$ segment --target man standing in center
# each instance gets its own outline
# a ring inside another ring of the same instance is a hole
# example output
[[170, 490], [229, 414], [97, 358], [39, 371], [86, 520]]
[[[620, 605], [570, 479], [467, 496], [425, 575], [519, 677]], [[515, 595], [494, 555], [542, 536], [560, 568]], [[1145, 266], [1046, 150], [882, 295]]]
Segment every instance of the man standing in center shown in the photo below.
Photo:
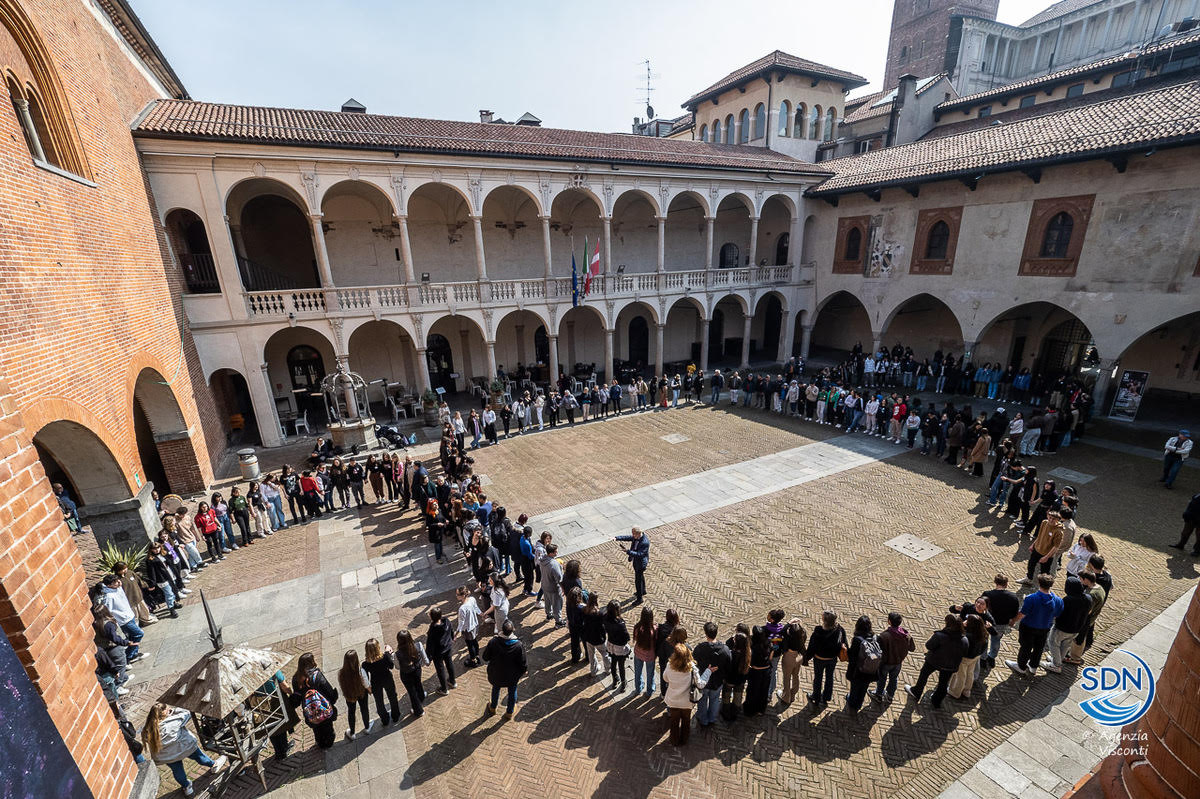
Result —
[[732, 657], [727, 645], [717, 639], [718, 627], [715, 622], [709, 621], [704, 624], [705, 641], [696, 645], [693, 653], [697, 669], [702, 671], [711, 668], [709, 679], [703, 690], [697, 708], [698, 723], [701, 729], [715, 723], [720, 710], [724, 676], [732, 666]]
[[646, 593], [645, 579], [644, 572], [648, 566], [650, 547], [648, 536], [639, 528], [633, 527], [629, 536], [618, 536], [614, 539], [619, 542], [628, 542], [630, 546], [622, 549], [626, 554], [633, 568], [635, 577], [635, 598], [634, 605], [641, 604]]
[[1063, 600], [1050, 591], [1055, 579], [1048, 574], [1038, 574], [1038, 590], [1026, 596], [1020, 612], [1017, 616], [1019, 649], [1017, 660], [1005, 660], [1006, 665], [1016, 673], [1034, 676], [1040, 664], [1049, 633], [1057, 616], [1063, 612]]

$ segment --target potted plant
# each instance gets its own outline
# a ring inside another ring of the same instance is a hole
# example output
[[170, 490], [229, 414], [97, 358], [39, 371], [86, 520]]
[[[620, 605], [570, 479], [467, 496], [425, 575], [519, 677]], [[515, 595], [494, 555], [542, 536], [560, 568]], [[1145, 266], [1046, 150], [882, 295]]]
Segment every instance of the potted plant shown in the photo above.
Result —
[[137, 547], [121, 548], [110, 542], [101, 548], [98, 564], [98, 568], [105, 573], [112, 573], [117, 563], [126, 563], [132, 571], [137, 571], [144, 564], [147, 552], [147, 546]]
[[504, 385], [498, 378], [493, 378], [489, 387], [492, 405], [497, 406], [502, 403], [503, 399]]
[[437, 425], [439, 397], [431, 388], [427, 388], [422, 394], [423, 410], [423, 419], [425, 426], [432, 427]]

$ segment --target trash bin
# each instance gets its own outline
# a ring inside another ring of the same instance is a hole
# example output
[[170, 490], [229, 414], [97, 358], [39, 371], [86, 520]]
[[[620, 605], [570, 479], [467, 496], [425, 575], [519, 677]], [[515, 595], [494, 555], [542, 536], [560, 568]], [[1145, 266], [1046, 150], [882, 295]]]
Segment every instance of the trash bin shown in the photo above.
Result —
[[260, 475], [260, 471], [257, 457], [253, 448], [246, 448], [238, 450], [239, 464], [242, 479], [251, 480], [257, 479]]

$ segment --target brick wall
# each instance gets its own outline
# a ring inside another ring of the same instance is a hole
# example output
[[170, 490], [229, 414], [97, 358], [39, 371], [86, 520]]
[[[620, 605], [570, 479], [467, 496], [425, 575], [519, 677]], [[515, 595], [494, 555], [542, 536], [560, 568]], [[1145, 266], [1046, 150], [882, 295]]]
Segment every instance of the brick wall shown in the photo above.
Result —
[[946, 42], [949, 31], [951, 14], [995, 19], [1000, 0], [895, 0], [892, 19], [883, 88], [896, 87], [900, 75], [911, 73], [921, 78], [936, 75], [944, 70]]
[[0, 374], [0, 485], [0, 585], [0, 624], [46, 704], [49, 713], [97, 799], [125, 797], [137, 770], [95, 678], [90, 612], [87, 605], [83, 565], [79, 553], [51, 495], [50, 488], [8, 382]]

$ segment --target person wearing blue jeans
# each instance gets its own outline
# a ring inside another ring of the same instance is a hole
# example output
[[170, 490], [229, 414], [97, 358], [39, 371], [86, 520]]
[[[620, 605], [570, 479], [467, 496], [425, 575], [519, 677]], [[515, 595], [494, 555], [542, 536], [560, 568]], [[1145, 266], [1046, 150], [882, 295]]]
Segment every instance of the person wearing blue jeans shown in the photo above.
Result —
[[716, 406], [718, 402], [721, 391], [724, 384], [724, 379], [719, 369], [716, 369], [711, 379], [711, 391], [710, 404]]
[[102, 580], [101, 593], [99, 599], [109, 609], [128, 642], [126, 649], [126, 662], [132, 664], [140, 658], [138, 643], [143, 638], [144, 633], [137, 623], [136, 616], [129, 603], [127, 596], [121, 586], [121, 579], [117, 575], [109, 573]]
[[903, 663], [909, 653], [915, 651], [915, 640], [902, 625], [903, 617], [898, 612], [891, 612], [888, 616], [889, 628], [878, 635], [878, 640], [883, 653], [883, 658], [872, 697], [879, 701], [891, 701], [897, 689], [898, 679]]
[[1184, 462], [1190, 454], [1193, 443], [1188, 430], [1180, 430], [1177, 435], [1168, 439], [1164, 448], [1163, 474], [1157, 481], [1163, 483], [1165, 488], [1171, 488]]
[[494, 715], [499, 701], [501, 688], [507, 688], [507, 710], [503, 717], [507, 720], [512, 719], [517, 699], [518, 680], [527, 672], [527, 664], [524, 646], [516, 637], [512, 620], [505, 619], [499, 634], [493, 637], [482, 654], [483, 661], [487, 663], [487, 678], [492, 687], [491, 700], [486, 709], [487, 715]]
[[815, 705], [826, 705], [832, 700], [834, 673], [843, 646], [848, 648], [845, 630], [837, 621], [836, 612], [826, 610], [822, 616], [822, 623], [814, 629], [809, 639], [802, 665], [813, 664], [813, 690], [808, 699]]
[[186, 796], [192, 796], [195, 790], [186, 772], [184, 761], [190, 759], [208, 768], [213, 772], [221, 772], [229, 762], [225, 756], [221, 756], [214, 761], [201, 750], [199, 743], [187, 726], [192, 714], [186, 710], [177, 708], [173, 709], [162, 703], [157, 703], [151, 708], [141, 735], [146, 751], [155, 763], [167, 765]]
[[704, 624], [705, 641], [698, 644], [693, 651], [696, 667], [701, 672], [711, 668], [708, 680], [701, 692], [700, 699], [697, 705], [697, 717], [699, 726], [703, 728], [715, 723], [721, 708], [724, 677], [732, 668], [732, 655], [727, 645], [717, 639], [718, 627], [715, 622], [709, 621]]

